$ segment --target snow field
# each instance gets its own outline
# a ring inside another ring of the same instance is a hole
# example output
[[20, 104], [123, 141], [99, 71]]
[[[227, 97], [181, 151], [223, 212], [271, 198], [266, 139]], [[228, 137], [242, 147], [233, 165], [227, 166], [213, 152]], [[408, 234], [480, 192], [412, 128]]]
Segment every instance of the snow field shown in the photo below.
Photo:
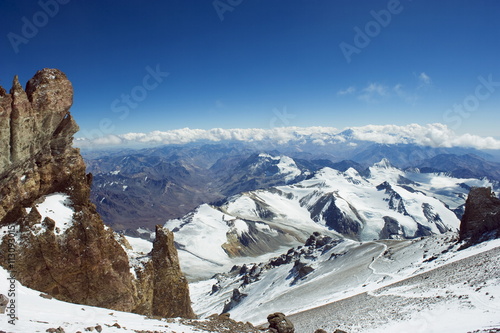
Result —
[[[99, 325], [103, 326], [103, 332], [129, 332], [134, 333], [138, 330], [146, 330], [166, 332], [188, 333], [201, 331], [177, 322], [169, 323], [165, 321], [150, 319], [141, 315], [64, 302], [54, 299], [48, 299], [40, 297], [40, 292], [25, 287], [17, 283], [16, 288], [16, 314], [18, 318], [13, 326], [7, 322], [10, 318], [5, 315], [0, 315], [0, 330], [5, 330], [9, 333], [27, 333], [44, 332], [48, 329], [62, 327], [67, 332], [85, 331], [85, 328]], [[0, 293], [7, 295], [8, 283], [7, 278], [9, 274], [6, 270], [0, 267]], [[116, 323], [120, 324], [121, 328], [111, 327]]]

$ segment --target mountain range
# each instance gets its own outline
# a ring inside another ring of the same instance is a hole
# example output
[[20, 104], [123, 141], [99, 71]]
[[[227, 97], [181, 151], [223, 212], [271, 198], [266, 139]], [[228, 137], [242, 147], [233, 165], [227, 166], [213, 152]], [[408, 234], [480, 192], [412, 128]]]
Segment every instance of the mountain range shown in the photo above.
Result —
[[[331, 149], [328, 154], [320, 146], [304, 152], [303, 147], [285, 145], [268, 151], [263, 151], [253, 145], [231, 142], [232, 143], [175, 145], [137, 150], [95, 151], [82, 151], [88, 171], [94, 175], [91, 198], [105, 222], [116, 230], [133, 230], [140, 226], [153, 229], [155, 224], [164, 223], [167, 219], [180, 218], [201, 204], [218, 202], [238, 193], [293, 183], [309, 177], [322, 168], [327, 167], [344, 172], [351, 167], [364, 176], [370, 166], [386, 157], [392, 165], [404, 170], [417, 170], [421, 173], [444, 173], [457, 178], [486, 178], [492, 181], [500, 181], [500, 163], [485, 159], [488, 155], [476, 149], [472, 155], [471, 149], [422, 147], [411, 145], [384, 145], [376, 144], [366, 145], [365, 149], [339, 154]], [[465, 156], [450, 153], [460, 153], [469, 152]]]

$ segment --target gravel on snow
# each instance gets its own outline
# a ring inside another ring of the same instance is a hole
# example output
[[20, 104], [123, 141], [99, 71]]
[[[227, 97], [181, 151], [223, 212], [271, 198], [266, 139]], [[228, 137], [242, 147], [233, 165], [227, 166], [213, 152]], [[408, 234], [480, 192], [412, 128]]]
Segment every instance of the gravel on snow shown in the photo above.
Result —
[[[408, 321], [418, 313], [425, 310], [436, 311], [436, 316], [443, 315], [443, 305], [448, 311], [448, 316], [442, 317], [450, 319], [450, 312], [461, 308], [482, 310], [488, 317], [488, 311], [494, 317], [500, 313], [500, 295], [491, 295], [486, 291], [491, 283], [500, 286], [500, 248], [496, 248], [443, 266], [371, 292], [364, 293], [323, 306], [289, 316], [296, 328], [296, 332], [305, 333], [313, 332], [317, 329], [321, 328], [327, 331], [333, 331], [338, 328], [350, 332], [362, 332], [380, 329], [384, 331], [383, 326], [394, 322]], [[414, 320], [408, 327], [408, 332], [428, 332], [422, 327], [409, 327], [416, 324]], [[496, 327], [500, 327], [500, 316], [492, 320], [497, 320]], [[428, 322], [421, 322], [425, 326], [433, 325]], [[463, 320], [456, 313], [457, 321]], [[427, 321], [437, 319], [428, 317]]]

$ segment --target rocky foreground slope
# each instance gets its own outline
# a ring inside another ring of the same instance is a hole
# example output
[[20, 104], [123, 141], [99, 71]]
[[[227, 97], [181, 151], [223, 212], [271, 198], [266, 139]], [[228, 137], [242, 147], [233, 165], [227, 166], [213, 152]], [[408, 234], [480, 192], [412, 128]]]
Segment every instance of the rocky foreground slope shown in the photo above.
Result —
[[85, 164], [78, 150], [72, 147], [73, 135], [79, 130], [69, 111], [73, 101], [73, 87], [63, 72], [55, 69], [42, 69], [30, 80], [24, 90], [16, 76], [9, 94], [0, 86], [0, 217], [1, 239], [0, 264], [12, 274], [22, 284], [30, 288], [45, 292], [61, 300], [125, 311], [168, 317], [193, 317], [187, 281], [180, 270], [172, 233], [160, 227], [156, 231], [156, 238], [152, 252], [144, 257], [139, 266], [131, 269], [128, 257], [116, 234], [105, 226], [89, 199], [92, 176], [85, 173]]

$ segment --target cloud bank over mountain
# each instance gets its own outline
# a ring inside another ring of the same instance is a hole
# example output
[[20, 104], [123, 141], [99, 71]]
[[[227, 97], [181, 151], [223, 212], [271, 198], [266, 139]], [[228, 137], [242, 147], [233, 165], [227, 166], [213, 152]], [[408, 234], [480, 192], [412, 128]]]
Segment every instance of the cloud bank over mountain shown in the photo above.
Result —
[[414, 144], [424, 146], [448, 148], [453, 147], [467, 147], [479, 149], [500, 149], [500, 141], [492, 137], [483, 137], [471, 134], [458, 135], [444, 124], [436, 123], [426, 125], [412, 124], [403, 126], [393, 125], [368, 125], [360, 127], [352, 127], [342, 130], [332, 127], [279, 127], [267, 129], [252, 128], [246, 129], [229, 129], [215, 128], [207, 130], [186, 128], [166, 131], [154, 131], [147, 133], [129, 133], [117, 135], [108, 135], [97, 138], [75, 138], [74, 145], [81, 148], [93, 148], [109, 146], [124, 146], [138, 144], [164, 145], [169, 144], [184, 144], [202, 141], [216, 142], [231, 141], [256, 143], [264, 141], [279, 144], [300, 144], [311, 143], [319, 145], [336, 144], [348, 144], [355, 145], [360, 141], [365, 141], [382, 144]]

